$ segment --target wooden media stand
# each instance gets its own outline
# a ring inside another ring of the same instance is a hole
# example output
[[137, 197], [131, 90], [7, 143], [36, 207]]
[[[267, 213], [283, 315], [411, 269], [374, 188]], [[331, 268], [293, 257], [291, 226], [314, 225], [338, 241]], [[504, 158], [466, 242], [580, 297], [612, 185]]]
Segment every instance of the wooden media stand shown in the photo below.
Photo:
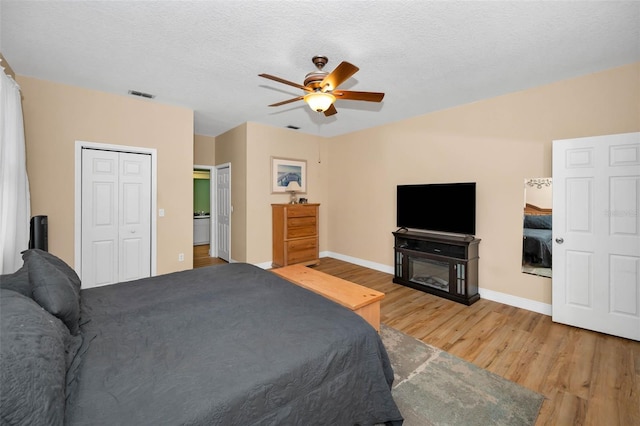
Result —
[[479, 252], [478, 247], [481, 240], [470, 236], [455, 236], [440, 234], [433, 234], [403, 230], [399, 230], [393, 233], [395, 240], [394, 250], [395, 254], [394, 282], [461, 303], [469, 305], [479, 300], [478, 287], [478, 270]]

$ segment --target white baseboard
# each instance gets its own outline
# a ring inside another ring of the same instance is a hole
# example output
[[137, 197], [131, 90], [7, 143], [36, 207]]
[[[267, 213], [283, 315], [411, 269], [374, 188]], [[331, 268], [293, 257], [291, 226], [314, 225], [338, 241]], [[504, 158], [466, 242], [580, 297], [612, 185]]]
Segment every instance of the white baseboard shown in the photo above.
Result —
[[552, 305], [516, 296], [487, 289], [479, 288], [479, 293], [482, 298], [527, 310], [550, 316], [552, 315]]
[[[481, 298], [531, 311], [550, 316], [552, 315], [552, 306], [548, 304], [520, 297], [487, 289], [479, 288], [479, 293]], [[326, 251], [320, 253], [320, 257], [330, 257], [386, 273], [394, 274], [394, 267], [332, 252]]]
[[268, 269], [272, 268], [272, 262], [262, 262], [264, 263], [254, 264], [254, 265], [259, 267], [263, 269]]
[[326, 251], [320, 253], [320, 257], [329, 257], [344, 261], [379, 271], [391, 274], [395, 273], [394, 272], [394, 267], [386, 265], [361, 259], [332, 252]]

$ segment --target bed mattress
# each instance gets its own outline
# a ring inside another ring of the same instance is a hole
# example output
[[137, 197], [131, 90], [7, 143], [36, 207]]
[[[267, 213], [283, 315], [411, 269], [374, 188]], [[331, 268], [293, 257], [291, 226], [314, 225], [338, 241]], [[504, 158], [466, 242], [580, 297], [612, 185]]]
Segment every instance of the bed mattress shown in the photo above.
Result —
[[402, 424], [402, 418], [391, 396], [393, 373], [386, 351], [376, 331], [358, 315], [322, 297], [252, 265], [235, 263], [191, 270], [81, 291], [81, 327], [84, 343], [69, 375], [66, 421], [67, 425], [315, 425], [372, 425], [378, 423]]

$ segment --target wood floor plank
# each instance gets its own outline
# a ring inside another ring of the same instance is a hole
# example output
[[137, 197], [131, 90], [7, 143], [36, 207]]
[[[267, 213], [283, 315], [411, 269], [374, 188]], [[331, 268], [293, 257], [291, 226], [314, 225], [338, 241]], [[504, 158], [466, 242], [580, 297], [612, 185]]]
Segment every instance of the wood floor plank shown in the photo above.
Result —
[[206, 245], [199, 245], [193, 246], [193, 267], [195, 268], [227, 263], [227, 262], [223, 260], [218, 258], [210, 257], [209, 254], [210, 247], [207, 243]]
[[552, 322], [549, 316], [482, 299], [469, 307], [394, 283], [391, 275], [331, 258], [322, 258], [316, 269], [386, 293], [381, 306], [381, 321], [403, 332], [546, 396], [535, 425], [594, 425], [621, 426], [640, 425], [640, 342], [633, 341]]

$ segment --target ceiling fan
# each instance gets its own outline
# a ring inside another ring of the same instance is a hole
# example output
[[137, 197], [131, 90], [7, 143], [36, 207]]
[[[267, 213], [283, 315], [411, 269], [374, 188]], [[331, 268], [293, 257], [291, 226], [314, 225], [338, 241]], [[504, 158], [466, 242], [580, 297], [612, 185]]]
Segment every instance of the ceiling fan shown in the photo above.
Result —
[[329, 60], [324, 56], [313, 56], [312, 61], [318, 70], [308, 73], [305, 78], [303, 85], [298, 84], [269, 74], [259, 74], [259, 76], [298, 88], [307, 92], [305, 95], [269, 105], [271, 107], [279, 106], [304, 99], [313, 111], [323, 112], [325, 116], [330, 116], [338, 113], [333, 103], [337, 100], [355, 100], [373, 102], [381, 102], [384, 97], [384, 93], [339, 90], [338, 86], [355, 74], [360, 69], [349, 62], [342, 61], [331, 73], [322, 70]]

